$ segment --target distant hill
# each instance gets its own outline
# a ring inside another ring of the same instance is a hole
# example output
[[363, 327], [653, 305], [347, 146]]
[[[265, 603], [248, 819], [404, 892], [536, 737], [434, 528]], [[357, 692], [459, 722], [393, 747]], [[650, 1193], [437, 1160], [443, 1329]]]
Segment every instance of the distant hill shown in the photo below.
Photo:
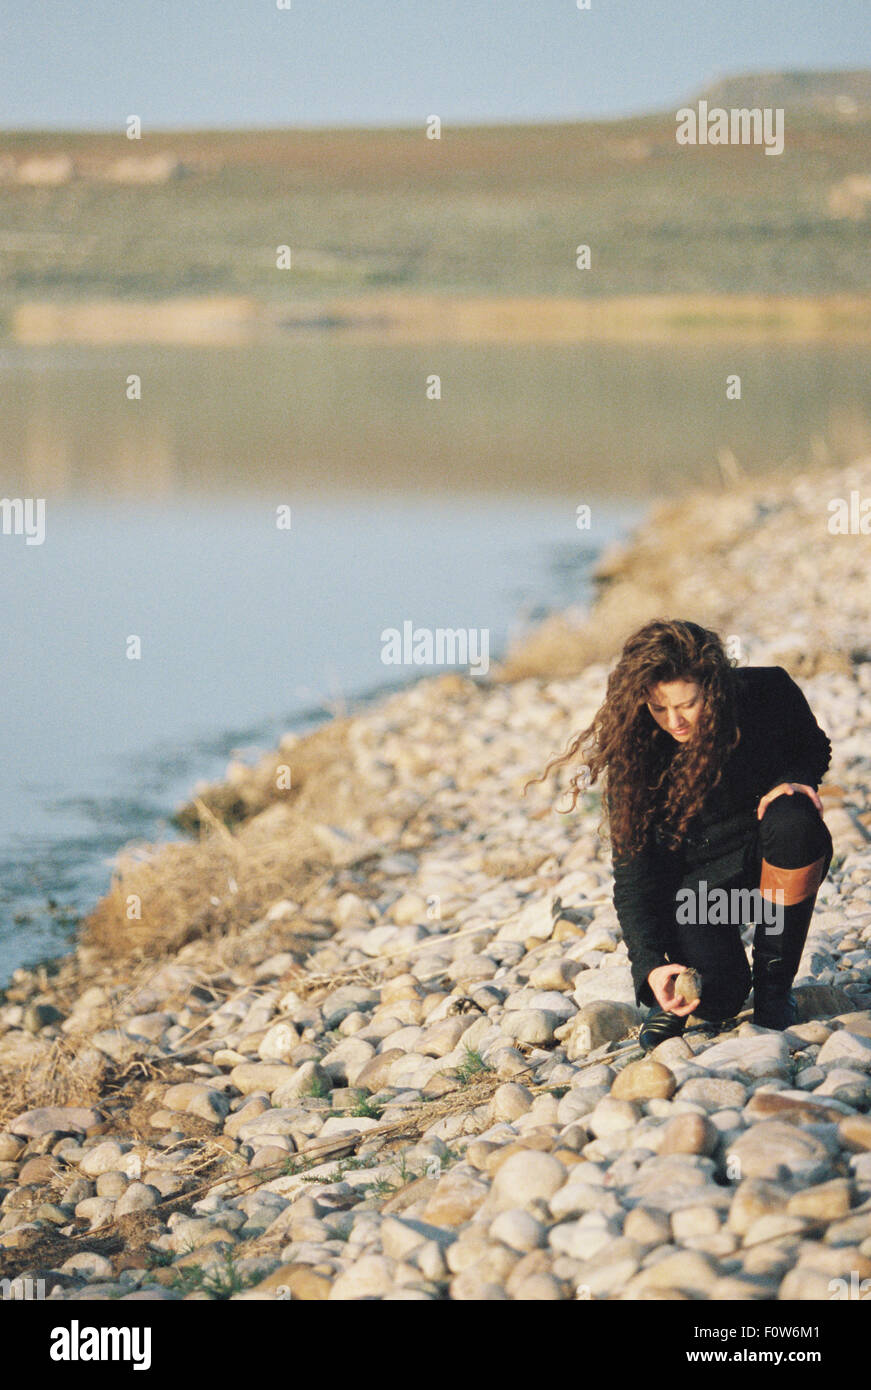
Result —
[[871, 116], [871, 68], [851, 71], [779, 71], [734, 75], [716, 80], [694, 97], [691, 101], [705, 100], [711, 105], [733, 108], [761, 106], [780, 107], [786, 111], [860, 119]]
[[[19, 303], [103, 298], [158, 299], [175, 295], [249, 296], [273, 304], [393, 291], [479, 295], [579, 297], [661, 294], [822, 295], [867, 293], [871, 245], [871, 71], [755, 74], [718, 79], [703, 94], [713, 106], [784, 106], [787, 135], [783, 155], [769, 159], [757, 145], [678, 145], [674, 110], [605, 121], [445, 127], [441, 141], [427, 140], [424, 127], [153, 132], [132, 143], [120, 127], [116, 132], [0, 132], [0, 339]], [[292, 247], [292, 269], [278, 269], [277, 251]], [[579, 269], [577, 248], [592, 250], [591, 269]]]

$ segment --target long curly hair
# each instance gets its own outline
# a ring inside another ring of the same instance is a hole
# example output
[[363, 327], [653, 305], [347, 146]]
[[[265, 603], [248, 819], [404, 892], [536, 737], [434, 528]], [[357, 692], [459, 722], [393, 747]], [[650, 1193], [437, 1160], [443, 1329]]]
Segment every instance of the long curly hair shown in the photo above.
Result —
[[[571, 780], [572, 804], [563, 813], [573, 811], [580, 793], [604, 775], [603, 824], [608, 823], [613, 854], [625, 857], [643, 848], [654, 826], [659, 827], [666, 845], [676, 849], [710, 791], [719, 782], [726, 759], [741, 739], [736, 720], [734, 665], [717, 634], [690, 621], [657, 619], [646, 624], [626, 641], [620, 659], [608, 677], [606, 698], [588, 727], [572, 738], [565, 752], [549, 761], [542, 775], [527, 782], [523, 788], [545, 779], [552, 770], [580, 757], [585, 760]], [[702, 708], [691, 738], [679, 744], [657, 723], [646, 706], [655, 685], [676, 680], [694, 681], [704, 694]]]

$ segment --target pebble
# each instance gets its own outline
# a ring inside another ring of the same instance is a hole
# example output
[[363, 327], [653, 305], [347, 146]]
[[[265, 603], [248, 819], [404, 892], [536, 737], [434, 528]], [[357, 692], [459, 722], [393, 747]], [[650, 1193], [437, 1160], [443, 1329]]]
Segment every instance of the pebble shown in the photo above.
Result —
[[559, 1015], [551, 1011], [530, 1008], [505, 1012], [501, 1022], [501, 1029], [512, 1040], [533, 1046], [553, 1043], [555, 1031], [561, 1021]]
[[[9, 1123], [8, 1130], [14, 1136], [34, 1138], [49, 1134], [60, 1134], [85, 1135], [95, 1131], [102, 1122], [102, 1115], [95, 1109], [82, 1107], [45, 1106], [22, 1113]], [[4, 1156], [0, 1146], [0, 1156]]]
[[696, 1055], [696, 1061], [716, 1075], [725, 1075], [739, 1079], [743, 1077], [753, 1078], [773, 1076], [787, 1078], [791, 1075], [789, 1045], [784, 1035], [767, 1032], [762, 1034], [728, 1039], [705, 1049]]
[[168, 1088], [164, 1095], [163, 1102], [165, 1108], [172, 1112], [181, 1112], [197, 1116], [212, 1122], [222, 1121], [230, 1110], [230, 1100], [226, 1095], [203, 1084], [195, 1083], [182, 1083]]
[[70, 1257], [59, 1266], [62, 1273], [72, 1274], [91, 1281], [110, 1278], [113, 1272], [111, 1261], [106, 1257], [96, 1252], [90, 1251], [83, 1251]]
[[599, 1101], [592, 1112], [587, 1123], [590, 1130], [597, 1138], [602, 1138], [633, 1129], [640, 1117], [640, 1107], [632, 1102], [607, 1095]]
[[513, 1250], [524, 1253], [540, 1248], [546, 1244], [546, 1226], [527, 1211], [520, 1208], [510, 1208], [500, 1213], [493, 1221], [489, 1228], [490, 1239], [503, 1243]]
[[677, 1114], [666, 1123], [658, 1151], [661, 1155], [685, 1153], [690, 1154], [709, 1154], [713, 1153], [719, 1141], [718, 1131], [706, 1116], [693, 1113]]
[[377, 1255], [364, 1255], [337, 1276], [330, 1289], [328, 1297], [331, 1301], [351, 1300], [375, 1297], [382, 1297], [393, 1289], [395, 1262], [385, 1257]]
[[617, 1074], [611, 1088], [611, 1095], [620, 1100], [629, 1101], [641, 1101], [653, 1099], [670, 1099], [677, 1087], [674, 1075], [670, 1069], [662, 1063], [652, 1059], [646, 1058], [638, 1061], [631, 1062]]
[[123, 1146], [114, 1140], [107, 1140], [99, 1144], [82, 1156], [79, 1164], [80, 1172], [89, 1177], [94, 1177], [117, 1170], [122, 1170], [124, 1166], [124, 1155], [127, 1151], [128, 1145]]
[[294, 1068], [283, 1063], [247, 1062], [233, 1068], [230, 1074], [230, 1080], [233, 1086], [244, 1095], [259, 1090], [263, 1090], [270, 1094], [277, 1090], [283, 1083], [292, 1081], [296, 1073]]
[[682, 1084], [675, 1095], [678, 1100], [691, 1102], [712, 1111], [743, 1107], [747, 1098], [747, 1089], [741, 1082], [714, 1077], [692, 1077]]
[[516, 1207], [525, 1207], [537, 1198], [550, 1199], [566, 1181], [567, 1171], [564, 1165], [550, 1154], [527, 1149], [513, 1154], [498, 1168], [493, 1178], [489, 1205], [496, 1210], [509, 1210]]
[[816, 1220], [832, 1221], [847, 1214], [850, 1209], [852, 1197], [852, 1185], [847, 1179], [837, 1178], [826, 1183], [815, 1185], [792, 1195], [787, 1202], [787, 1211], [796, 1215]]
[[830, 1175], [831, 1157], [827, 1148], [814, 1134], [782, 1121], [772, 1120], [754, 1125], [730, 1145], [729, 1159], [734, 1161], [741, 1177], [783, 1180], [793, 1179], [808, 1184], [822, 1181]]
[[852, 1070], [866, 1072], [871, 1071], [871, 1037], [862, 1036], [843, 1029], [832, 1034], [823, 1044], [816, 1058], [816, 1065], [826, 1070], [837, 1067], [847, 1067]]
[[114, 1214], [116, 1218], [136, 1212], [147, 1210], [156, 1206], [161, 1201], [161, 1194], [158, 1189], [142, 1182], [134, 1181], [127, 1188], [117, 1201]]

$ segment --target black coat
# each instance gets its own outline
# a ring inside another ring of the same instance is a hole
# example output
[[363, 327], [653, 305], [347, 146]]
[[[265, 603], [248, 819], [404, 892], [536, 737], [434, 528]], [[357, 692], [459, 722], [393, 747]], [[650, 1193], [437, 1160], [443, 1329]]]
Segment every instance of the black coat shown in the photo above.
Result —
[[802, 692], [782, 666], [735, 668], [736, 720], [742, 738], [728, 758], [719, 783], [712, 789], [677, 850], [666, 848], [660, 826], [653, 827], [644, 848], [632, 856], [613, 857], [613, 901], [630, 957], [637, 1002], [656, 1003], [646, 979], [652, 969], [667, 963], [664, 948], [674, 923], [674, 895], [681, 887], [696, 886], [703, 877], [710, 887], [725, 883], [743, 867], [749, 839], [759, 826], [756, 811], [760, 798], [782, 782], [795, 782], [817, 787], [831, 760], [831, 742], [817, 723]]

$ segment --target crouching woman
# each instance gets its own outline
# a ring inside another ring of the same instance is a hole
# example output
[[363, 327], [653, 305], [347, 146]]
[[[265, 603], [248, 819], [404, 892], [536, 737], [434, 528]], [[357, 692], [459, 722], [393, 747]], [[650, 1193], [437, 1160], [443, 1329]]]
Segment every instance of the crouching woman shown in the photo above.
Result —
[[[646, 1050], [683, 1031], [689, 1014], [716, 1023], [736, 1015], [753, 987], [754, 1023], [781, 1031], [795, 1020], [795, 1000], [789, 989], [798, 970], [819, 887], [830, 867], [833, 848], [817, 787], [831, 760], [831, 743], [816, 721], [801, 690], [782, 667], [735, 667], [717, 634], [687, 620], [655, 620], [630, 637], [608, 679], [606, 698], [590, 725], [544, 771], [583, 758], [570, 784], [573, 810], [580, 792], [604, 775], [603, 808], [611, 839], [615, 910], [628, 948], [637, 1003], [650, 1006], [639, 1039]], [[675, 990], [675, 978], [689, 968], [701, 977], [700, 997], [689, 1004]], [[748, 901], [756, 903], [751, 970], [741, 936]], [[712, 896], [737, 908], [707, 912]]]

